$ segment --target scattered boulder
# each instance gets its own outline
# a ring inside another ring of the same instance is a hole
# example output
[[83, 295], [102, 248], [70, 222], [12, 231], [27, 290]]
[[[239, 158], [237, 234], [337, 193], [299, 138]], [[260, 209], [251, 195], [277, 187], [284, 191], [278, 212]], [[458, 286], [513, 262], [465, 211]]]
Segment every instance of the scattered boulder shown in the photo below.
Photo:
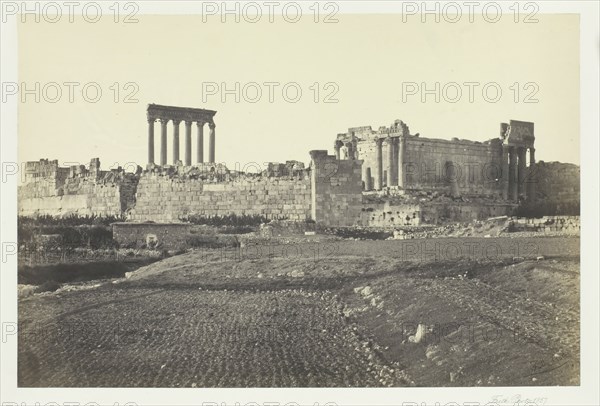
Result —
[[409, 336], [409, 342], [416, 343], [420, 343], [425, 337], [427, 333], [428, 329], [425, 325], [421, 324], [418, 324], [417, 330], [414, 336]]
[[36, 292], [36, 288], [38, 288], [34, 285], [29, 285], [19, 284], [18, 287], [18, 297], [19, 299], [27, 297], [32, 295]]
[[372, 288], [369, 286], [365, 287], [360, 291], [360, 293], [363, 297], [367, 297], [371, 296], [373, 292], [372, 293]]
[[305, 273], [302, 271], [297, 270], [293, 270], [289, 275], [290, 276], [293, 278], [300, 278], [305, 276]]

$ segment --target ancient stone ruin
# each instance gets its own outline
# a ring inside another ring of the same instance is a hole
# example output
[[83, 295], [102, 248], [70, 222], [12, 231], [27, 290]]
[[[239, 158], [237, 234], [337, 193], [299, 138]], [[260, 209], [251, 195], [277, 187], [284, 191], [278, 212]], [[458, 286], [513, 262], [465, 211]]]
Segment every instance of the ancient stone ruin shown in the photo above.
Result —
[[160, 165], [165, 166], [167, 162], [167, 126], [170, 120], [173, 126], [173, 142], [172, 161], [173, 165], [177, 164], [179, 160], [180, 145], [179, 144], [179, 125], [183, 120], [185, 124], [185, 165], [192, 165], [192, 124], [196, 123], [197, 130], [196, 147], [196, 163], [204, 163], [204, 153], [203, 149], [204, 141], [204, 125], [208, 123], [209, 129], [209, 148], [208, 163], [215, 163], [215, 131], [216, 127], [213, 118], [217, 111], [194, 108], [188, 108], [150, 104], [147, 109], [148, 131], [148, 165], [154, 164], [154, 123], [158, 120], [161, 125], [161, 146]]
[[[24, 183], [19, 188], [19, 214], [31, 216], [46, 214], [58, 216], [75, 215], [123, 216], [132, 222], [184, 222], [191, 216], [259, 215], [269, 219], [282, 219], [300, 222], [313, 221], [322, 226], [358, 226], [395, 227], [442, 223], [448, 221], [467, 221], [511, 214], [524, 202], [535, 202], [537, 198], [579, 199], [579, 168], [569, 164], [535, 162], [534, 123], [513, 120], [500, 126], [500, 134], [495, 138], [482, 142], [454, 138], [450, 140], [427, 138], [412, 133], [401, 119], [375, 131], [369, 126], [351, 128], [336, 137], [333, 156], [324, 150], [310, 151], [310, 167], [298, 161], [270, 164], [258, 174], [231, 170], [215, 160], [215, 111], [150, 104], [147, 109], [148, 129], [148, 162], [145, 170], [140, 167], [132, 174], [120, 168], [102, 172], [98, 158], [93, 158], [88, 166], [60, 167], [57, 161], [42, 160], [26, 164]], [[156, 165], [154, 155], [154, 123], [161, 122], [160, 163]], [[182, 120], [185, 124], [185, 158], [180, 161], [179, 126]], [[169, 120], [173, 125], [171, 165], [167, 163], [167, 132]], [[203, 151], [205, 123], [209, 128], [209, 149], [207, 162]], [[197, 127], [195, 163], [192, 163], [192, 123]]]
[[[483, 142], [479, 142], [455, 138], [451, 140], [424, 138], [417, 134], [410, 134], [409, 128], [402, 120], [397, 120], [388, 127], [381, 127], [376, 131], [370, 126], [348, 128], [347, 132], [338, 135], [334, 144], [335, 154], [338, 159], [363, 160], [362, 173], [363, 191], [380, 191], [387, 187], [404, 191], [413, 190], [448, 191], [456, 197], [462, 193], [478, 195], [497, 195], [508, 201], [517, 202], [519, 198], [535, 197], [534, 182], [526, 181], [535, 173], [534, 123], [511, 120], [510, 124], [502, 123], [499, 137]], [[529, 166], [526, 162], [527, 150], [530, 156]]]

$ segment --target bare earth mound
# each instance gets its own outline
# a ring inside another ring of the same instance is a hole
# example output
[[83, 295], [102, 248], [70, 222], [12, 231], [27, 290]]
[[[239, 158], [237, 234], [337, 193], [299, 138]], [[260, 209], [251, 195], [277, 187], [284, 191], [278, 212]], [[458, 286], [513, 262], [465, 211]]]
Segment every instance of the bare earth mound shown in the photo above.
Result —
[[[579, 239], [538, 238], [536, 255], [522, 260], [507, 255], [491, 260], [467, 258], [410, 261], [398, 256], [398, 241], [388, 241], [375, 247], [368, 241], [342, 242], [325, 256], [298, 255], [291, 258], [227, 259], [220, 253], [193, 252], [167, 259], [142, 268], [124, 279], [93, 289], [32, 296], [19, 302], [19, 386], [122, 387], [245, 387], [368, 386], [579, 385]], [[498, 244], [527, 242], [498, 238]]]

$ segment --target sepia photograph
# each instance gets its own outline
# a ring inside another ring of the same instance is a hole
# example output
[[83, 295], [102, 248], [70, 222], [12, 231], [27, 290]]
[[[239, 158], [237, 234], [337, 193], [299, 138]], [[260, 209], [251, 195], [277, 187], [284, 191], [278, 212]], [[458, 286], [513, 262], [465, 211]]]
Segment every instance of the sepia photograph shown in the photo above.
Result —
[[[365, 2], [248, 2], [160, 1], [84, 2], [2, 2], [2, 116], [9, 119], [2, 129], [2, 405], [40, 404], [215, 405], [412, 405], [439, 404], [539, 405], [598, 404], [598, 346], [598, 4], [594, 2]], [[301, 389], [297, 396], [279, 389]]]

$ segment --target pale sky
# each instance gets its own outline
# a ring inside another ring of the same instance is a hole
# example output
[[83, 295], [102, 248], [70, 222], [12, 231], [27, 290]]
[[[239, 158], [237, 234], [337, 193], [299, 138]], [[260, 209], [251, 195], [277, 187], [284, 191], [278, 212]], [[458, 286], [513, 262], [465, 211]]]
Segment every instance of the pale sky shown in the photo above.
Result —
[[[579, 163], [579, 17], [575, 15], [538, 15], [538, 24], [516, 24], [508, 18], [496, 23], [421, 24], [417, 19], [404, 23], [398, 15], [364, 15], [339, 15], [337, 24], [316, 24], [308, 19], [295, 24], [281, 22], [223, 24], [216, 20], [205, 22], [198, 16], [139, 16], [139, 24], [115, 24], [107, 19], [97, 23], [28, 23], [19, 25], [19, 80], [32, 88], [34, 83], [97, 82], [104, 93], [98, 103], [86, 102], [77, 87], [74, 104], [69, 102], [66, 86], [58, 103], [28, 101], [19, 105], [19, 160], [47, 158], [87, 164], [92, 157], [99, 157], [104, 168], [133, 161], [145, 167], [147, 160], [147, 125], [145, 113], [147, 103], [216, 109], [216, 158], [231, 167], [238, 163], [296, 160], [309, 162], [308, 150], [327, 149], [332, 153], [335, 136], [349, 127], [371, 125], [374, 129], [400, 119], [421, 136], [448, 139], [455, 137], [483, 141], [498, 136], [500, 123], [512, 119], [535, 122], [537, 160]], [[218, 95], [202, 100], [202, 82], [226, 83], [229, 88], [251, 82], [298, 82], [304, 94], [298, 103], [285, 102], [279, 86], [275, 91], [275, 103], [269, 103], [266, 86], [259, 102], [236, 101], [230, 95], [224, 104]], [[480, 82], [475, 89], [475, 102], [470, 104], [467, 86], [459, 102], [435, 101], [431, 95], [424, 104], [418, 95], [402, 100], [402, 89], [405, 82], [426, 83], [430, 89], [437, 82]], [[481, 95], [482, 85], [491, 82], [499, 84], [503, 94], [497, 103], [486, 102]], [[126, 82], [136, 82], [138, 103], [123, 103]], [[323, 103], [326, 82], [336, 82], [338, 103]], [[534, 87], [522, 88], [527, 81], [537, 83], [536, 104], [522, 101]], [[313, 102], [312, 83], [321, 83], [320, 103]], [[155, 162], [160, 157], [160, 126], [156, 124]], [[115, 103], [111, 85], [120, 83], [119, 103]], [[520, 83], [519, 103], [514, 103], [513, 83]], [[169, 126], [168, 158], [170, 164], [172, 127]], [[180, 157], [184, 156], [182, 123]]]

